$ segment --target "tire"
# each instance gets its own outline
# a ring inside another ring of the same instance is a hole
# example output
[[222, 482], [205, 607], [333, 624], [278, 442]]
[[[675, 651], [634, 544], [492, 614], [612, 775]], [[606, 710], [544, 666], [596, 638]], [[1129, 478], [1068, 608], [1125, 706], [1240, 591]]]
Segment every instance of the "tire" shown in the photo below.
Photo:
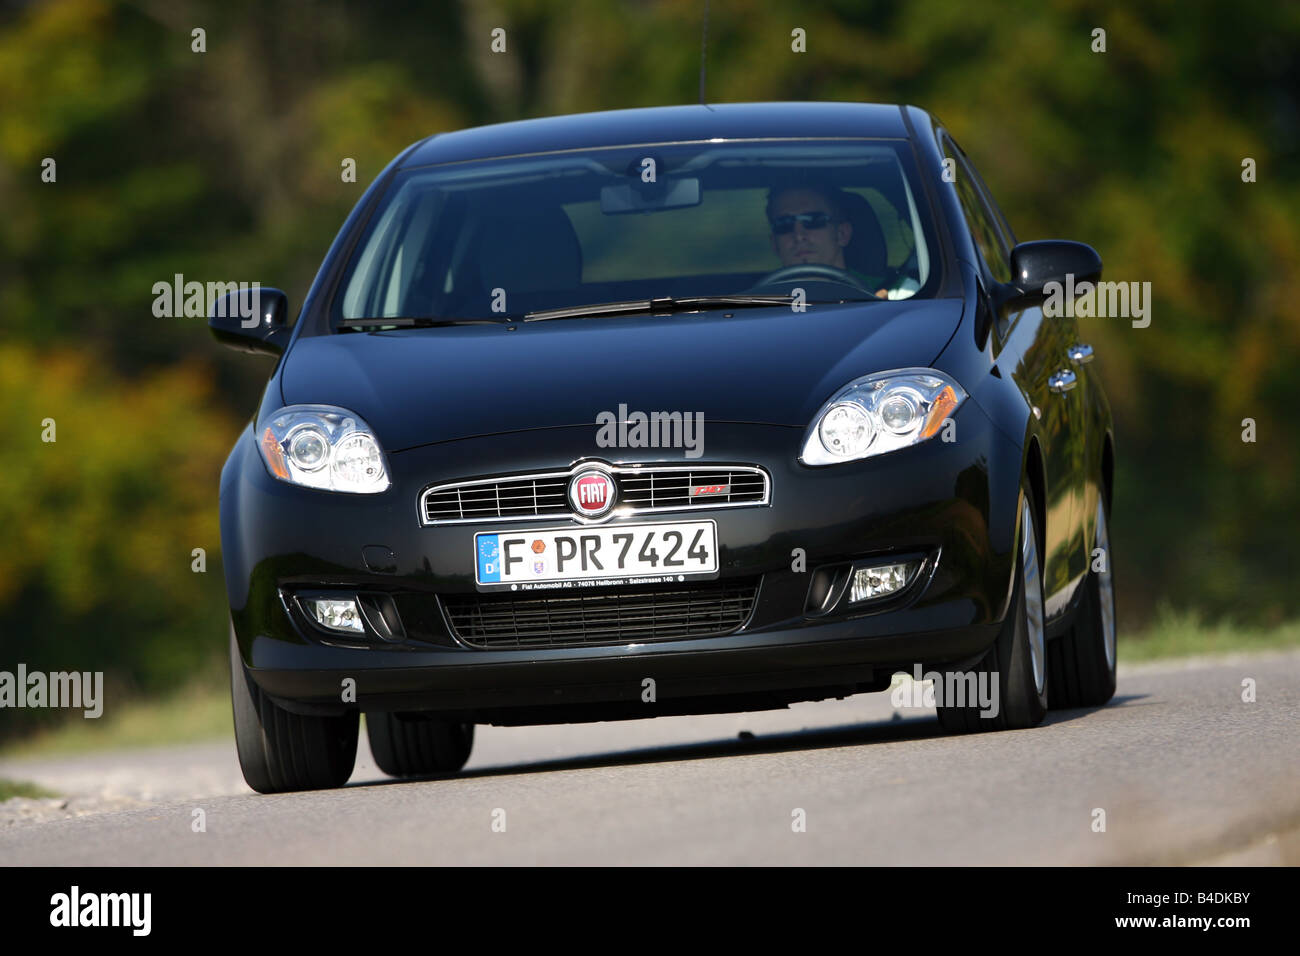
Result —
[[1102, 550], [1103, 570], [1091, 570], [1092, 558], [1082, 601], [1071, 629], [1050, 644], [1048, 657], [1053, 709], [1103, 706], [1114, 696], [1116, 685], [1117, 641], [1112, 559], [1108, 529], [1108, 516], [1103, 496], [1099, 496], [1094, 547]]
[[474, 724], [448, 721], [416, 713], [373, 712], [366, 715], [367, 732], [374, 761], [384, 773], [394, 777], [408, 777], [458, 772], [467, 761], [473, 746]]
[[934, 688], [940, 725], [949, 733], [967, 733], [984, 731], [1031, 728], [1040, 724], [1047, 712], [1048, 689], [1041, 550], [1031, 504], [1032, 494], [1022, 484], [1019, 508], [1015, 586], [1006, 619], [995, 643], [969, 673], [975, 675], [978, 689], [988, 689], [997, 705], [995, 713], [985, 716], [978, 701], [944, 703], [941, 688]]
[[250, 787], [261, 794], [340, 787], [346, 783], [353, 771], [359, 732], [359, 713], [319, 717], [294, 714], [276, 705], [249, 676], [241, 658], [232, 627], [230, 641], [232, 704], [237, 751], [244, 778]]

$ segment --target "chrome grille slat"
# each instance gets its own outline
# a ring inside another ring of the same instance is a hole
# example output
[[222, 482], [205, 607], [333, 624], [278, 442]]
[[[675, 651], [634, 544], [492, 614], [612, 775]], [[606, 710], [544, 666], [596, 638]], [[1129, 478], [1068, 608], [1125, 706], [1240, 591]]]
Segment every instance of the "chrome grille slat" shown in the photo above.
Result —
[[[726, 465], [706, 468], [658, 466], [614, 466], [607, 469], [618, 486], [618, 503], [613, 514], [622, 515], [728, 507], [761, 506], [770, 503], [770, 478], [761, 467], [744, 465]], [[567, 494], [568, 472], [509, 476], [493, 479], [472, 479], [438, 485], [421, 492], [419, 514], [423, 525], [447, 524], [497, 519], [522, 520], [572, 517]], [[691, 488], [703, 485], [726, 485], [725, 493], [691, 498]]]

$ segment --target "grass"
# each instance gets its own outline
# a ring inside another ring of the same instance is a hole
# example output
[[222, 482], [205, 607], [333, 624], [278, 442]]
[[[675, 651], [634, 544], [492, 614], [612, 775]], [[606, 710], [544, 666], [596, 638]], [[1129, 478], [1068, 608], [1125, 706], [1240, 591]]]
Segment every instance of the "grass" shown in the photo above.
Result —
[[58, 795], [37, 785], [21, 781], [17, 781], [0, 778], [0, 802], [19, 797], [28, 798], [46, 798]]
[[[104, 716], [96, 720], [75, 719], [25, 738], [0, 745], [0, 756], [9, 757], [67, 754], [92, 751], [191, 743], [233, 737], [228, 678], [222, 669], [211, 669], [181, 690], [159, 699], [137, 699], [106, 710]], [[1300, 648], [1300, 620], [1271, 628], [1242, 627], [1226, 621], [1207, 625], [1195, 614], [1160, 607], [1154, 622], [1140, 633], [1120, 633], [1120, 663], [1136, 663], [1168, 658]], [[6, 792], [6, 782], [0, 779], [0, 799], [27, 793]]]
[[1276, 650], [1300, 647], [1300, 620], [1269, 628], [1261, 628], [1238, 625], [1226, 620], [1206, 625], [1195, 612], [1178, 612], [1167, 606], [1157, 608], [1156, 620], [1144, 630], [1130, 636], [1122, 632], [1119, 636], [1119, 658], [1122, 663], [1135, 663], [1167, 658]]
[[234, 736], [228, 678], [224, 675], [206, 674], [178, 691], [161, 698], [142, 698], [123, 702], [115, 707], [106, 707], [103, 716], [97, 719], [74, 718], [24, 738], [0, 744], [0, 757], [42, 756], [204, 741]]

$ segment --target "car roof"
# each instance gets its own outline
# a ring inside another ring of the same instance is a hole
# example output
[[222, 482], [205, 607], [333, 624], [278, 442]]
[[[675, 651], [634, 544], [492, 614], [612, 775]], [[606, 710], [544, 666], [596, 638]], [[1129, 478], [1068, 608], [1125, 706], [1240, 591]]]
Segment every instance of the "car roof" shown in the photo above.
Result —
[[417, 145], [402, 161], [402, 168], [450, 162], [562, 150], [638, 144], [775, 137], [867, 137], [900, 138], [909, 135], [900, 105], [828, 102], [771, 102], [668, 106], [583, 113], [510, 122], [436, 134]]

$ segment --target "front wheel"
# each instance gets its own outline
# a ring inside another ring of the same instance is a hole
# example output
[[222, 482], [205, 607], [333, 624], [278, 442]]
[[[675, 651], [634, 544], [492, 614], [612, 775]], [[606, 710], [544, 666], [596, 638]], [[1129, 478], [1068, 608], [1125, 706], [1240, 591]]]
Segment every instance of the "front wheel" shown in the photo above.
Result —
[[940, 724], [951, 734], [1036, 727], [1047, 713], [1046, 641], [1041, 553], [1028, 489], [1022, 486], [1015, 588], [1006, 619], [994, 645], [971, 671], [963, 674], [941, 674], [945, 687], [934, 687]]
[[262, 793], [271, 793], [340, 787], [347, 782], [353, 770], [359, 733], [359, 713], [353, 712], [339, 716], [308, 716], [292, 713], [274, 703], [249, 676], [242, 660], [232, 626], [230, 638], [232, 705], [238, 757], [245, 780], [252, 789]]
[[1117, 683], [1117, 647], [1112, 558], [1109, 540], [1107, 511], [1103, 498], [1099, 496], [1096, 518], [1096, 533], [1089, 574], [1084, 585], [1085, 591], [1076, 619], [1069, 632], [1052, 642], [1049, 664], [1053, 708], [1074, 708], [1104, 705], [1114, 696]]
[[389, 776], [398, 777], [420, 776], [459, 771], [467, 761], [473, 746], [474, 724], [449, 721], [417, 713], [367, 712], [366, 723], [372, 755], [380, 769]]

